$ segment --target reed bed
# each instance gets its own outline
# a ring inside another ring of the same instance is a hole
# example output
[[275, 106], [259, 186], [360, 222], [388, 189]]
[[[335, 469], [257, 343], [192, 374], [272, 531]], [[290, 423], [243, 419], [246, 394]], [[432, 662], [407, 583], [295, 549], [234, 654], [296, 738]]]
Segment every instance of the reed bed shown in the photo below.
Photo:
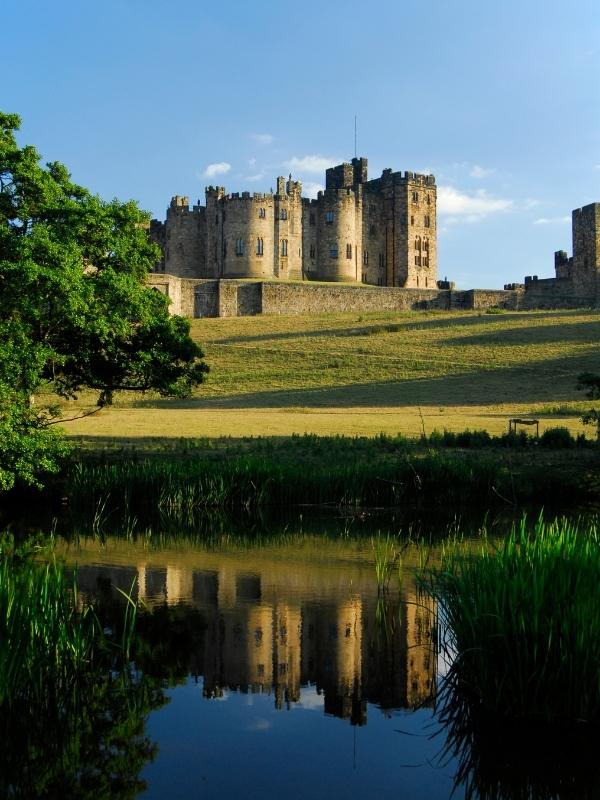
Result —
[[137, 610], [131, 601], [127, 601], [120, 641], [108, 640], [93, 607], [82, 602], [78, 594], [75, 574], [66, 570], [51, 554], [41, 563], [33, 558], [42, 554], [26, 545], [15, 552], [11, 539], [5, 538], [0, 545], [0, 709], [25, 701], [44, 705], [51, 695], [54, 699], [67, 695], [76, 684], [100, 668], [106, 673], [115, 666], [116, 655], [127, 657]]
[[99, 529], [115, 510], [132, 521], [146, 519], [151, 511], [184, 523], [202, 509], [254, 509], [305, 504], [340, 507], [395, 507], [424, 502], [434, 506], [476, 498], [482, 501], [492, 497], [493, 487], [507, 483], [502, 477], [502, 466], [490, 458], [461, 456], [434, 451], [412, 458], [405, 454], [376, 463], [364, 458], [330, 459], [326, 457], [303, 462], [258, 455], [239, 456], [219, 459], [162, 459], [126, 460], [106, 464], [79, 463], [67, 479], [71, 506], [77, 510], [85, 509], [90, 518], [93, 529]]
[[556, 723], [600, 723], [600, 536], [596, 522], [580, 524], [563, 519], [550, 523], [540, 517], [531, 531], [524, 517], [499, 547], [493, 548], [483, 543], [480, 553], [474, 556], [456, 547], [446, 553], [443, 566], [428, 578], [428, 587], [439, 603], [441, 618], [447, 631], [446, 652], [451, 663], [445, 685], [442, 721], [459, 726], [476, 711], [495, 718]]

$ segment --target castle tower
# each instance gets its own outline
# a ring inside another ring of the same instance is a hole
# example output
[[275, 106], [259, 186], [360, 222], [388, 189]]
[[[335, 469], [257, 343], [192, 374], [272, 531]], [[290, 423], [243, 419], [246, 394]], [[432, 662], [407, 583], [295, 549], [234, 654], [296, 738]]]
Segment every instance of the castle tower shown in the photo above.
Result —
[[[206, 226], [205, 209], [198, 205], [194, 206], [190, 212], [188, 196], [174, 196], [167, 211], [164, 233], [164, 272], [183, 277], [194, 277], [206, 271], [206, 243], [205, 234]], [[158, 232], [155, 225], [154, 230]]]
[[572, 271], [572, 279], [577, 288], [581, 288], [595, 295], [596, 286], [600, 272], [600, 203], [593, 203], [572, 211], [573, 254]]

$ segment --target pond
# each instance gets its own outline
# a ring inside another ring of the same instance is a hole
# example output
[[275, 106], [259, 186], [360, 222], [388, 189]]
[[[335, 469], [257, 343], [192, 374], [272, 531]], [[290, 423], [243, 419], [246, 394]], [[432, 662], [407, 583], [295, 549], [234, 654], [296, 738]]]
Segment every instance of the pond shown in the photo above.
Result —
[[145, 734], [157, 745], [156, 758], [140, 772], [146, 786], [141, 797], [270, 797], [282, 794], [290, 798], [407, 796], [413, 798], [449, 798], [453, 787], [453, 763], [441, 758], [444, 736], [438, 735], [434, 712], [438, 676], [436, 607], [417, 587], [412, 569], [418, 558], [417, 547], [403, 552], [402, 571], [395, 564], [386, 594], [378, 593], [371, 539], [337, 541], [301, 535], [281, 544], [201, 546], [176, 539], [159, 546], [109, 537], [101, 541], [81, 538], [77, 544], [59, 546], [68, 563], [78, 564], [78, 584], [83, 595], [93, 599], [119, 588], [129, 593], [131, 586], [150, 611], [159, 612], [172, 628], [162, 632], [172, 648], [166, 659], [174, 658], [173, 628], [179, 628], [185, 640], [177, 658], [178, 674], [165, 662], [172, 685], [164, 691], [168, 702], [148, 715]]
[[[12, 797], [76, 797], [210, 798], [361, 798], [400, 797], [442, 800], [449, 798], [576, 798], [600, 796], [600, 770], [596, 765], [600, 734], [592, 728], [559, 734], [536, 728], [460, 718], [450, 725], [443, 680], [449, 666], [443, 625], [444, 611], [419, 583], [417, 574], [439, 565], [454, 525], [413, 528], [412, 536], [390, 537], [385, 531], [399, 531], [398, 519], [381, 517], [360, 525], [337, 519], [286, 519], [268, 524], [205, 519], [197, 530], [58, 536], [54, 553], [70, 567], [76, 567], [79, 605], [92, 602], [107, 632], [117, 631], [130, 594], [144, 610], [138, 615], [131, 667], [87, 687], [88, 696], [60, 704], [59, 712], [31, 706], [0, 720], [5, 745], [1, 757]], [[482, 545], [478, 526], [462, 540], [467, 552]], [[510, 522], [485, 523], [500, 535]], [[38, 786], [51, 786], [51, 793], [35, 793]], [[44, 774], [48, 763], [53, 764], [53, 776]]]

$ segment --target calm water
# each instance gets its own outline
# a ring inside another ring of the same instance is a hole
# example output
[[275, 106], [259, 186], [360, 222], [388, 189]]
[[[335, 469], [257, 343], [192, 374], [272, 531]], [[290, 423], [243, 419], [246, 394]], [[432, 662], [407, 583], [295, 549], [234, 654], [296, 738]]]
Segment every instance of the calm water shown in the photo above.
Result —
[[102, 544], [92, 539], [61, 547], [69, 563], [77, 563], [80, 589], [89, 598], [114, 597], [115, 586], [129, 592], [135, 577], [137, 594], [160, 621], [148, 634], [154, 673], [164, 666], [167, 703], [148, 714], [144, 733], [158, 746], [154, 760], [143, 767], [141, 777], [147, 784], [140, 797], [267, 798], [368, 798], [372, 797], [449, 798], [452, 792], [456, 762], [440, 756], [445, 741], [433, 714], [440, 671], [436, 652], [437, 610], [431, 599], [417, 591], [412, 569], [421, 555], [416, 549], [405, 551], [402, 572], [394, 568], [387, 595], [378, 595], [371, 540], [337, 542], [308, 536], [287, 537], [282, 544], [263, 546], [218, 545], [210, 547], [174, 540], [160, 546], [108, 537]]

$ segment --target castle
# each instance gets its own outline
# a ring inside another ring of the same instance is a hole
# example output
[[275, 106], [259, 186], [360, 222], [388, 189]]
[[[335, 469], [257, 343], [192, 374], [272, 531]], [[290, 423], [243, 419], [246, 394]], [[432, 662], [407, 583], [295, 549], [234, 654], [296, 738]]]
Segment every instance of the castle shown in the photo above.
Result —
[[301, 182], [277, 177], [275, 194], [242, 192], [227, 195], [224, 187], [206, 187], [206, 206], [196, 204], [190, 211], [188, 197], [173, 196], [164, 223], [157, 220], [151, 222], [151, 236], [162, 248], [163, 258], [157, 270], [180, 278], [215, 279], [312, 280], [394, 287], [435, 288], [437, 279], [436, 216], [436, 186], [434, 176], [385, 169], [379, 178], [368, 180], [366, 158], [354, 158], [351, 163], [344, 163], [326, 170], [326, 186], [316, 199], [303, 198]]
[[152, 220], [149, 234], [161, 249], [162, 259], [148, 279], [149, 286], [170, 296], [172, 313], [190, 317], [381, 311], [420, 309], [521, 309], [587, 307], [600, 305], [600, 202], [573, 211], [573, 257], [562, 251], [555, 252], [555, 278], [544, 279], [529, 275], [523, 283], [506, 284], [503, 290], [456, 290], [452, 282], [437, 280], [437, 258], [436, 185], [434, 176], [384, 169], [380, 178], [368, 180], [366, 158], [356, 158], [326, 170], [326, 188], [314, 199], [303, 198], [301, 182], [277, 177], [276, 193], [226, 193], [224, 187], [207, 186], [205, 207], [198, 202], [190, 211], [188, 197], [174, 196], [164, 222]]

